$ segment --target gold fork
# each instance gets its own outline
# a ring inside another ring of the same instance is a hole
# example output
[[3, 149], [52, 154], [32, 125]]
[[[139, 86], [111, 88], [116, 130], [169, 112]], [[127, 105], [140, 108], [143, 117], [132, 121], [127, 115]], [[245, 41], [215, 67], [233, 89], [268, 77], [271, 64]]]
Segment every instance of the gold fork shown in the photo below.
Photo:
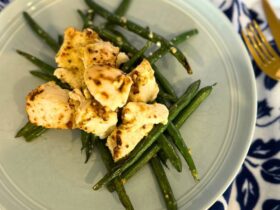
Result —
[[242, 33], [243, 38], [250, 52], [257, 64], [264, 73], [273, 79], [278, 80], [280, 80], [280, 57], [270, 45], [266, 38], [265, 37], [257, 23], [254, 21], [250, 23]]

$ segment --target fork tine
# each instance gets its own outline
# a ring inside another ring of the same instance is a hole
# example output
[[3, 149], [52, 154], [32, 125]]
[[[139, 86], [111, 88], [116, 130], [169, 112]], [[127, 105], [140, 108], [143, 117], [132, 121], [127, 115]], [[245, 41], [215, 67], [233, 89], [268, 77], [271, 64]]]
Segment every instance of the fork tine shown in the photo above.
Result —
[[263, 61], [261, 59], [253, 46], [250, 41], [247, 35], [246, 33], [245, 35], [245, 31], [242, 31], [242, 36], [246, 44], [248, 49], [256, 62], [260, 67], [261, 67], [265, 66], [263, 65]]
[[257, 45], [265, 58], [268, 62], [271, 62], [273, 59], [273, 55], [269, 53], [268, 49], [266, 48], [260, 38], [258, 33], [255, 29], [252, 23], [251, 22], [248, 26], [248, 31], [249, 29], [252, 33], [254, 37], [254, 41], [255, 40]]
[[259, 26], [256, 22], [257, 21], [253, 21], [253, 26], [256, 30], [257, 31], [259, 36], [261, 40], [264, 44], [264, 45], [267, 49], [270, 54], [274, 56], [272, 57], [278, 57], [277, 54], [273, 48], [272, 48], [264, 35]]
[[265, 64], [268, 62], [268, 61], [264, 55], [262, 51], [257, 43], [255, 39], [255, 35], [253, 31], [252, 33], [247, 27], [247, 36], [250, 41], [256, 52], [259, 56], [261, 59], [264, 65]]

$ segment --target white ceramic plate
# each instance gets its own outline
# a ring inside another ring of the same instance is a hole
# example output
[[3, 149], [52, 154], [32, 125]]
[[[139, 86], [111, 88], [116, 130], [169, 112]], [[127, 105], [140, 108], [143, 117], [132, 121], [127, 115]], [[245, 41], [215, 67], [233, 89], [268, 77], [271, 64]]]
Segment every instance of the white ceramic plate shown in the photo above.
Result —
[[[171, 1], [163, 0], [134, 0], [128, 13], [128, 17], [144, 25], [148, 25], [155, 31], [169, 38], [187, 29], [198, 28], [201, 33], [184, 44], [180, 46], [189, 59], [194, 72], [193, 76], [189, 77], [176, 60], [170, 56], [165, 57], [159, 64], [162, 71], [173, 84], [179, 94], [193, 81], [200, 78], [203, 86], [218, 83], [213, 93], [209, 98], [191, 117], [185, 124], [181, 130], [185, 140], [192, 149], [193, 156], [202, 179], [198, 184], [194, 182], [185, 164], [181, 174], [171, 169], [167, 173], [177, 199], [180, 209], [204, 209], [211, 205], [230, 183], [236, 174], [248, 150], [255, 122], [256, 104], [256, 91], [252, 68], [244, 47], [238, 36], [224, 16], [207, 1], [199, 0], [175, 0]], [[26, 115], [24, 110], [25, 96], [28, 92], [43, 82], [29, 75], [28, 70], [33, 70], [34, 66], [15, 53], [15, 49], [19, 48], [41, 57], [49, 62], [53, 62], [54, 54], [28, 28], [21, 15], [22, 10], [26, 10], [54, 36], [68, 26], [80, 27], [82, 23], [76, 13], [77, 8], [87, 8], [82, 0], [15, 0], [0, 16], [0, 86], [1, 96], [0, 105], [1, 109], [0, 116], [0, 209], [16, 210], [33, 209], [82, 210], [97, 209], [122, 209], [116, 196], [112, 196], [107, 190], [92, 191], [90, 187], [106, 173], [97, 153], [87, 164], [83, 164], [84, 158], [80, 152], [80, 145], [78, 132], [63, 131], [50, 131], [32, 143], [27, 143], [22, 139], [14, 139], [15, 133], [26, 121]], [[164, 204], [157, 185], [149, 167], [146, 167], [125, 185], [136, 209], [164, 209]], [[115, 8], [120, 1], [97, 0], [109, 9]]]

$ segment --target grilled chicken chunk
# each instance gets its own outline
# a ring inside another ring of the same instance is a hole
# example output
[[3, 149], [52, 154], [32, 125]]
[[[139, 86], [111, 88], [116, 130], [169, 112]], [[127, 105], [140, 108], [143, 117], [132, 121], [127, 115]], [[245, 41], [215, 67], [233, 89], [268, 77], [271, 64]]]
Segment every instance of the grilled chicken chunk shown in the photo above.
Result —
[[106, 107], [102, 106], [96, 101], [93, 99], [86, 99], [80, 90], [76, 89], [69, 93], [72, 102], [75, 108], [74, 117], [74, 127], [85, 131], [88, 133], [92, 133], [101, 138], [101, 139], [105, 138], [113, 131], [116, 126], [118, 120], [116, 112], [112, 111]]
[[28, 94], [26, 98], [26, 109], [30, 122], [36, 125], [41, 126], [48, 128], [58, 128], [63, 129], [72, 128], [72, 121], [73, 111], [71, 107], [68, 102], [69, 98], [69, 91], [61, 88], [53, 82], [48, 82], [38, 87]]
[[159, 91], [159, 88], [156, 82], [156, 80], [154, 76], [154, 71], [151, 66], [149, 62], [145, 59], [129, 74], [133, 81], [133, 83], [129, 97], [129, 101], [138, 102], [151, 102], [155, 100]]
[[159, 123], [166, 124], [168, 120], [168, 116], [169, 112], [167, 108], [163, 105], [158, 103], [152, 104], [148, 104], [140, 102], [130, 102], [123, 108], [122, 115], [122, 124], [113, 131], [107, 140], [107, 145], [110, 150], [113, 157], [114, 161], [117, 161], [122, 158], [128, 155], [143, 138], [150, 132], [154, 125]]
[[126, 104], [129, 94], [132, 83], [132, 81], [130, 77], [126, 75], [120, 70], [112, 67], [106, 66], [93, 66], [85, 70], [84, 78], [86, 86], [94, 98], [102, 105], [108, 107], [113, 111], [120, 107], [122, 107]]
[[85, 68], [89, 68], [93, 66], [94, 65], [102, 65], [114, 67], [116, 66], [117, 56], [119, 53], [119, 48], [114, 46], [109, 42], [99, 41], [100, 42], [95, 42], [97, 43], [87, 45], [84, 52], [83, 60]]
[[115, 129], [107, 139], [107, 143], [106, 144], [110, 151], [114, 161], [116, 162], [122, 158], [128, 155], [143, 138], [150, 132], [153, 127], [153, 124], [151, 124], [145, 125], [139, 128], [129, 128], [122, 124], [122, 125]]
[[84, 86], [83, 79], [82, 81], [84, 70], [84, 64], [82, 59], [84, 55], [85, 47], [90, 44], [93, 44], [100, 41], [98, 34], [90, 29], [86, 29], [81, 32], [72, 27], [70, 27], [65, 30], [64, 35], [64, 40], [62, 45], [59, 51], [56, 56], [56, 62], [60, 68], [57, 69], [54, 73], [55, 76], [60, 79], [64, 82], [68, 83], [72, 88], [80, 88]]

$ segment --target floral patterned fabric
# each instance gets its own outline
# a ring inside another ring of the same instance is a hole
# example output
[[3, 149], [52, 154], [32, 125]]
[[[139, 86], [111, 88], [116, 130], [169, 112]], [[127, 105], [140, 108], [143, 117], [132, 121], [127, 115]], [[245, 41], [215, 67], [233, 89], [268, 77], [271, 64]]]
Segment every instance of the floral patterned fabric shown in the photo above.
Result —
[[[280, 121], [280, 83], [271, 79], [262, 73], [253, 60], [252, 62], [257, 83], [258, 99], [258, 108], [256, 128], [252, 144], [244, 163], [241, 168], [239, 173], [233, 183], [213, 205], [210, 210], [261, 210], [280, 210]], [[260, 25], [273, 47], [279, 52], [271, 35], [261, 5], [261, 0], [209, 0], [223, 12], [232, 23], [238, 33], [240, 33], [243, 27], [251, 20], [256, 20]], [[271, 0], [276, 7], [276, 10], [280, 16], [280, 0]], [[0, 12], [9, 2], [9, 0], [0, 0]]]
[[[280, 121], [280, 83], [264, 75], [252, 59], [257, 84], [258, 104], [256, 129], [251, 147], [238, 175], [232, 184], [227, 190], [209, 210], [249, 210], [254, 209], [261, 210], [280, 210]], [[229, 19], [238, 33], [247, 25], [249, 21], [254, 20], [258, 22], [266, 36], [275, 50], [279, 52], [272, 37], [267, 23], [264, 14], [262, 7], [261, 0], [211, 0]], [[274, 7], [276, 12], [280, 14], [279, 8], [280, 0], [270, 1]]]

